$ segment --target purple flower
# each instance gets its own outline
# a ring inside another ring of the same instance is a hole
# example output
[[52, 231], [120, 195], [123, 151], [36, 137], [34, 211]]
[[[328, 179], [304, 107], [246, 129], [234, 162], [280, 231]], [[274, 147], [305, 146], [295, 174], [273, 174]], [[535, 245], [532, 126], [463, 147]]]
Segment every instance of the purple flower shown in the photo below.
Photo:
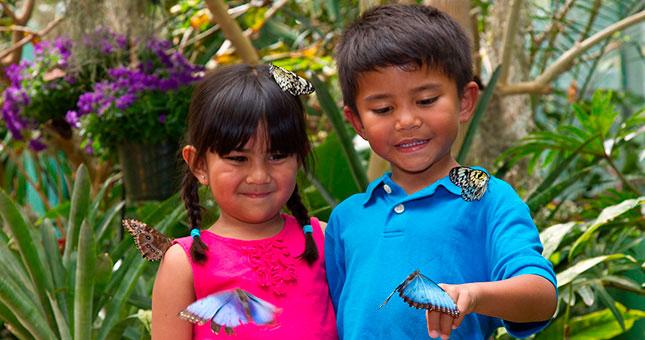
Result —
[[158, 118], [158, 119], [161, 124], [165, 124], [166, 120], [166, 114], [160, 114]]
[[77, 111], [69, 110], [66, 114], [65, 120], [73, 127], [76, 128], [80, 128], [80, 117]]
[[33, 150], [37, 152], [46, 149], [46, 144], [44, 144], [40, 138], [36, 139], [33, 139], [29, 141], [29, 147]]

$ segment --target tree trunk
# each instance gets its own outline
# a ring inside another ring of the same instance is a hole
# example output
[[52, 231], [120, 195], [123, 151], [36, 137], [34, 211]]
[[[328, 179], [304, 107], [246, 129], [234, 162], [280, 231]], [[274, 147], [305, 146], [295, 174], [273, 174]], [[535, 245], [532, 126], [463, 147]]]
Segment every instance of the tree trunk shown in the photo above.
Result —
[[[481, 165], [488, 169], [494, 169], [494, 161], [501, 153], [527, 134], [533, 126], [529, 95], [501, 96], [495, 93], [480, 123], [470, 152], [467, 158], [467, 163]], [[482, 38], [486, 40], [482, 45], [489, 59], [488, 64], [490, 68], [488, 75], [502, 62], [504, 29], [507, 24], [513, 0], [498, 0], [491, 8], [487, 24], [488, 29]], [[508, 84], [528, 80], [530, 65], [528, 64], [523, 42], [528, 26], [521, 22], [526, 19], [525, 7], [520, 9], [519, 22], [516, 32], [511, 32], [509, 46], [513, 46], [512, 56], [509, 60]], [[506, 179], [516, 186], [527, 184], [528, 177], [525, 170], [521, 171], [517, 169], [508, 173]], [[524, 6], [524, 2], [519, 2]]]

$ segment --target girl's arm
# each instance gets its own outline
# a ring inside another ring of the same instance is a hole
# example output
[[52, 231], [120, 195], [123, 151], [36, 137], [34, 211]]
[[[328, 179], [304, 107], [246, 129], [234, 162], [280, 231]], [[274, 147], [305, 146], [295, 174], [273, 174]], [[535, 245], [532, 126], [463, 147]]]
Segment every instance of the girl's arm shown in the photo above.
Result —
[[555, 288], [549, 280], [537, 275], [527, 274], [493, 282], [481, 282], [456, 285], [442, 284], [440, 285], [455, 301], [461, 313], [459, 317], [453, 320], [449, 315], [436, 312], [430, 312], [426, 314], [428, 323], [428, 331], [432, 337], [440, 336], [447, 338], [451, 330], [459, 326], [466, 314], [475, 313], [494, 317], [513, 322], [535, 322], [547, 320], [554, 314], [557, 302]]
[[152, 339], [156, 340], [163, 339], [170, 339], [174, 340], [187, 339], [192, 339], [192, 324], [186, 320], [179, 319], [177, 315], [191, 303], [195, 301], [192, 269], [186, 254], [179, 244], [175, 244], [168, 249], [161, 262], [155, 281], [152, 294]]

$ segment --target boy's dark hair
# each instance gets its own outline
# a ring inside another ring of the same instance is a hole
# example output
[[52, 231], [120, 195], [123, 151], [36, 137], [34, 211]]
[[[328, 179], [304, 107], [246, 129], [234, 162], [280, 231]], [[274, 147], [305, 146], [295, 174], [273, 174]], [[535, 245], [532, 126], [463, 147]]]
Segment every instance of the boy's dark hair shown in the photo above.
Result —
[[[189, 109], [186, 144], [194, 146], [197, 151], [193, 166], [204, 161], [208, 151], [223, 155], [242, 148], [254, 136], [258, 128], [264, 129], [268, 138], [268, 148], [270, 152], [296, 156], [300, 164], [306, 167], [311, 148], [306, 131], [304, 108], [299, 98], [283, 91], [271, 75], [268, 65], [255, 65], [239, 64], [232, 66], [221, 67], [206, 75], [193, 92]], [[198, 192], [198, 181], [187, 166], [182, 183], [181, 195], [187, 209], [191, 229], [201, 227], [201, 213]], [[301, 226], [311, 223], [307, 210], [301, 200], [297, 186], [286, 204]], [[312, 233], [305, 233], [305, 250], [301, 257], [311, 264], [319, 257]], [[191, 249], [191, 256], [198, 262], [203, 262], [206, 258], [206, 246], [199, 236], [195, 236]]]
[[394, 4], [374, 7], [367, 11], [345, 30], [336, 51], [336, 59], [344, 103], [356, 114], [356, 97], [358, 89], [358, 80], [361, 74], [383, 67], [415, 64], [419, 66], [426, 65], [440, 71], [446, 76], [456, 82], [458, 94], [462, 96], [465, 85], [473, 79], [470, 41], [459, 24], [446, 14], [432, 7], [420, 5]]

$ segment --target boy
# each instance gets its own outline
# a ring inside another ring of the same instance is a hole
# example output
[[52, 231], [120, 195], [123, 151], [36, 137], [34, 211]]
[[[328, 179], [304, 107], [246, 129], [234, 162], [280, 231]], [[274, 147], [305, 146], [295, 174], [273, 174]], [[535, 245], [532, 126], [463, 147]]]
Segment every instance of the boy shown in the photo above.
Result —
[[[337, 61], [344, 100], [344, 113], [358, 134], [369, 142], [373, 150], [390, 163], [392, 171], [371, 183], [365, 192], [348, 198], [334, 209], [326, 231], [325, 252], [328, 278], [341, 339], [402, 339], [436, 337], [458, 339], [487, 339], [497, 327], [504, 325], [512, 336], [525, 337], [542, 329], [553, 314], [556, 306], [555, 274], [550, 263], [540, 255], [542, 248], [535, 225], [526, 206], [508, 184], [481, 172], [479, 177], [487, 181], [487, 190], [480, 196], [453, 183], [448, 176], [452, 169], [459, 166], [450, 153], [459, 125], [470, 118], [478, 97], [478, 89], [472, 77], [469, 41], [459, 25], [446, 15], [432, 8], [415, 5], [388, 5], [369, 10], [345, 31], [337, 51]], [[457, 318], [434, 311], [425, 313], [409, 307], [402, 299], [394, 298], [383, 308], [377, 308], [397, 285], [416, 269], [442, 285], [456, 303], [461, 313]]]

